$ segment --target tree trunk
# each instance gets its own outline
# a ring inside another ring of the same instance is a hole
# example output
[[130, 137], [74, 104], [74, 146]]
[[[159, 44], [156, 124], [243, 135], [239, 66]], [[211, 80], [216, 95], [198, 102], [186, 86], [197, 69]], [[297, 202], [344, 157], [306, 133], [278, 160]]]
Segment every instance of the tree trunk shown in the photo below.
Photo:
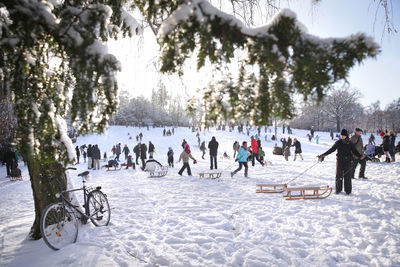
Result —
[[340, 133], [341, 131], [341, 125], [340, 118], [338, 117], [336, 117], [337, 131], [338, 132]]
[[38, 160], [34, 159], [29, 159], [27, 162], [33, 193], [34, 204], [35, 208], [35, 219], [29, 234], [30, 238], [36, 240], [41, 238], [40, 226], [40, 222], [42, 214], [45, 208], [51, 203], [60, 201], [55, 196], [59, 190], [59, 186], [56, 180], [48, 180], [56, 176], [61, 183], [61, 187], [64, 191], [67, 187], [67, 181], [64, 168], [60, 163], [55, 162], [42, 164]]

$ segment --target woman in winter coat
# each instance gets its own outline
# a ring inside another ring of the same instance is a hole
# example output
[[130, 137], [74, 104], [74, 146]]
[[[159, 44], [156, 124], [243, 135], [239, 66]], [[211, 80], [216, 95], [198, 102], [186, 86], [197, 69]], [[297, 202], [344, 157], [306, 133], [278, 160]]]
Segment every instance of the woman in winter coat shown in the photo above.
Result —
[[295, 138], [294, 137], [294, 141], [292, 146], [295, 146], [295, 150], [294, 160], [295, 162], [297, 154], [299, 154], [299, 155], [302, 161], [303, 159], [302, 155], [301, 152], [302, 154], [301, 143]]
[[183, 161], [183, 165], [181, 169], [180, 169], [178, 173], [181, 177], [184, 170], [187, 169], [188, 175], [191, 176], [192, 176], [190, 167], [189, 162], [189, 158], [193, 159], [195, 164], [196, 162], [196, 160], [191, 154], [190, 148], [188, 144], [185, 144], [184, 150], [181, 154], [179, 158], [178, 163], [182, 160]]
[[323, 162], [324, 157], [332, 153], [337, 150], [337, 154], [336, 155], [337, 159], [336, 170], [336, 194], [338, 194], [342, 191], [343, 181], [344, 179], [344, 187], [346, 194], [350, 194], [352, 190], [352, 178], [353, 174], [352, 172], [353, 166], [352, 162], [353, 158], [353, 154], [362, 159], [366, 156], [361, 155], [356, 149], [354, 144], [349, 140], [347, 130], [343, 129], [340, 134], [342, 138], [335, 142], [333, 146], [329, 150], [322, 154], [318, 156], [319, 161]]
[[241, 147], [239, 150], [236, 161], [240, 162], [239, 163], [239, 167], [235, 171], [231, 172], [231, 177], [232, 177], [243, 168], [242, 167], [243, 165], [245, 168], [244, 172], [244, 176], [247, 177], [248, 175], [248, 166], [247, 161], [248, 155], [247, 146], [247, 142], [245, 141], [244, 140]]

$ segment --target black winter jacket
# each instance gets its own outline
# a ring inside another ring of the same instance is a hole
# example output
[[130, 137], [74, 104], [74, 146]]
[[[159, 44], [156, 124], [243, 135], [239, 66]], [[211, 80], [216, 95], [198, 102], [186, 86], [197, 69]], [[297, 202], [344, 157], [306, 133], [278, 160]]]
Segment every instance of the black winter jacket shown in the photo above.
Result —
[[353, 154], [359, 158], [363, 157], [362, 156], [356, 149], [354, 144], [347, 138], [345, 139], [341, 139], [335, 142], [334, 144], [329, 150], [322, 154], [322, 156], [326, 156], [337, 150], [337, 154], [336, 155], [338, 160], [348, 160], [353, 158]]
[[383, 137], [383, 141], [382, 143], [384, 151], [389, 151], [390, 149], [390, 139], [389, 135], [384, 135]]
[[301, 144], [299, 141], [295, 141], [297, 142], [294, 142], [293, 146], [295, 146], [295, 153], [302, 153]]
[[219, 144], [216, 140], [214, 136], [210, 142], [209, 142], [208, 146], [210, 153], [210, 155], [216, 156], [217, 154]]

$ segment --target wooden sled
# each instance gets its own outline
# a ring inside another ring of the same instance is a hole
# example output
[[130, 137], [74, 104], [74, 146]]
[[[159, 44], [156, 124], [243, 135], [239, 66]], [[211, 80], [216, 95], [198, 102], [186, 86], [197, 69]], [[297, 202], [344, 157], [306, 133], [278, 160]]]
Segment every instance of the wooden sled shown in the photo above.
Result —
[[199, 177], [201, 178], [210, 179], [217, 179], [221, 177], [222, 173], [222, 172], [213, 173], [201, 172], [203, 173], [199, 173]]
[[149, 176], [150, 174], [149, 178], [158, 178], [166, 176], [166, 175], [168, 172], [168, 166], [157, 166], [155, 170], [153, 171], [149, 171]]
[[324, 186], [320, 187], [291, 187], [286, 188], [286, 190], [287, 194], [282, 197], [285, 197], [287, 201], [288, 200], [305, 199], [323, 199], [329, 197], [332, 191], [332, 188], [328, 186]]
[[256, 194], [257, 193], [283, 193], [285, 190], [286, 192], [287, 185], [285, 184], [257, 184]]
[[115, 166], [103, 165], [102, 168], [106, 168], [108, 172], [109, 171], [114, 171], [121, 170], [122, 168], [122, 164], [117, 165], [119, 166]]
[[22, 176], [9, 176], [10, 181], [22, 181], [23, 180]]

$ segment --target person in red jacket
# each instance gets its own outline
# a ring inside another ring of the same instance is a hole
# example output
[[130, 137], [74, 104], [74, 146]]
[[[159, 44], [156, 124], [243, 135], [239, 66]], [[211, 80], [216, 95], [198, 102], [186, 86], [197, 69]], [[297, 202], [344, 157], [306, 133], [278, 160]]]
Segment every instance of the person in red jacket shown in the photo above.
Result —
[[258, 152], [258, 143], [254, 136], [251, 136], [251, 142], [252, 158], [252, 166], [255, 166], [255, 158], [263, 167], [264, 165], [264, 163], [260, 160]]

